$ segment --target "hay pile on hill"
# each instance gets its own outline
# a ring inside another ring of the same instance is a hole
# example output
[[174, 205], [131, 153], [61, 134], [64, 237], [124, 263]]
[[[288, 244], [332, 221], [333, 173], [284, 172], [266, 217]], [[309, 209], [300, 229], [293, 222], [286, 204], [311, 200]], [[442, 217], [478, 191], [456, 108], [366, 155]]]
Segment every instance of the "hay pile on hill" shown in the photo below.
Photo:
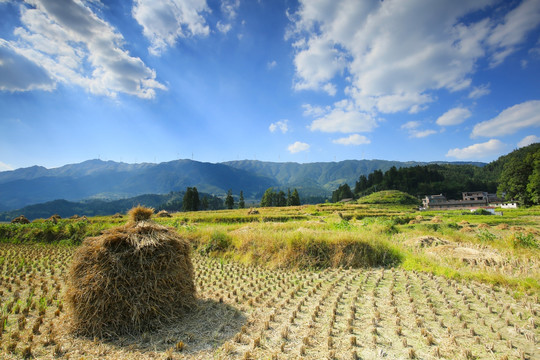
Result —
[[47, 219], [46, 220], [46, 221], [50, 221], [54, 223], [55, 224], [60, 220], [62, 219], [60, 215], [56, 214], [53, 215]]
[[31, 222], [23, 215], [19, 215], [21, 216], [16, 217], [11, 220], [11, 224], [12, 223], [29, 224]]
[[165, 217], [169, 218], [173, 216], [171, 215], [170, 214], [170, 213], [165, 210], [163, 210], [159, 211], [156, 215], [158, 217]]
[[190, 244], [176, 233], [174, 229], [163, 226], [149, 220], [154, 210], [138, 207], [129, 212], [131, 220], [127, 225], [107, 230], [103, 235], [86, 239], [74, 255], [69, 273], [66, 297], [73, 332], [92, 337], [105, 337], [146, 331], [177, 318], [185, 308], [195, 303], [195, 288], [193, 280], [193, 268], [190, 258]]

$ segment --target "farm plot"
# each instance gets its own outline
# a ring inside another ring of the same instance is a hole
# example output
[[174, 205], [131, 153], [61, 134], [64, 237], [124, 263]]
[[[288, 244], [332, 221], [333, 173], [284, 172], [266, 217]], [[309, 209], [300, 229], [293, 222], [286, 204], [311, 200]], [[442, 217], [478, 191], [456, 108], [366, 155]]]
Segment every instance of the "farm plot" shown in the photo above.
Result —
[[74, 248], [55, 246], [0, 244], [1, 358], [14, 359], [23, 357], [89, 359], [97, 358], [176, 359], [377, 359], [381, 358], [394, 359], [414, 358], [425, 359], [540, 359], [538, 340], [540, 336], [540, 306], [537, 296], [523, 296], [517, 299], [507, 289], [471, 282], [461, 282], [425, 273], [391, 268], [304, 270], [274, 270], [195, 255], [194, 262], [198, 295], [197, 305], [168, 327], [153, 332], [107, 340], [74, 337], [68, 332], [69, 324], [62, 300], [67, 269]]

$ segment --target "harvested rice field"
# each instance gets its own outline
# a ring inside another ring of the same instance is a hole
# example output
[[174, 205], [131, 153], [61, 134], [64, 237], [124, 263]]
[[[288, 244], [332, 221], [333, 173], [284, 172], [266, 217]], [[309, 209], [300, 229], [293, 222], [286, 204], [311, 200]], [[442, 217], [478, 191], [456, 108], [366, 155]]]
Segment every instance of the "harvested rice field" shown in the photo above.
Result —
[[517, 294], [506, 287], [469, 280], [457, 280], [420, 271], [406, 270], [402, 267], [330, 268], [316, 270], [276, 269], [192, 253], [198, 299], [193, 309], [157, 331], [107, 340], [72, 336], [69, 330], [69, 321], [63, 301], [69, 264], [76, 248], [72, 246], [0, 243], [1, 358], [80, 359], [414, 359], [540, 359], [540, 305], [537, 292]]

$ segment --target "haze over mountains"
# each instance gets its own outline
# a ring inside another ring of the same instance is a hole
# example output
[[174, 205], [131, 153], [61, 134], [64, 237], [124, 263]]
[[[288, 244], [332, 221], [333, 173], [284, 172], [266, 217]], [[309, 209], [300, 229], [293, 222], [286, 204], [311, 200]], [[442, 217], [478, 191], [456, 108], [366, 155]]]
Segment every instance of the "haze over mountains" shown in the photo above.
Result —
[[[297, 188], [302, 196], [329, 196], [334, 189], [346, 182], [352, 184], [362, 175], [367, 175], [377, 169], [385, 171], [393, 166], [404, 167], [427, 164], [419, 162], [407, 162], [376, 160], [350, 160], [338, 162], [302, 163], [278, 163], [247, 160], [218, 163], [209, 163], [190, 160], [178, 160], [156, 164], [152, 163], [130, 164], [112, 161], [90, 160], [84, 162], [51, 169], [37, 166], [10, 171], [0, 172], [0, 211], [14, 210], [29, 205], [60, 199], [75, 201], [90, 199], [113, 200], [147, 194], [166, 194], [172, 191], [183, 191], [188, 187], [196, 186], [200, 192], [222, 196], [230, 189], [237, 195], [242, 190], [246, 199], [259, 199], [267, 188]], [[479, 166], [484, 163], [472, 163]]]

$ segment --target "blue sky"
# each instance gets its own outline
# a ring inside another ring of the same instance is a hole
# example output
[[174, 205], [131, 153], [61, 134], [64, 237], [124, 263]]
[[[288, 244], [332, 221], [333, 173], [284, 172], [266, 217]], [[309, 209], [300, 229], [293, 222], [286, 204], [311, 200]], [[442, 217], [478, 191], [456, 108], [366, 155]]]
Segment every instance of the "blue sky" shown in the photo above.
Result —
[[490, 161], [521, 146], [540, 141], [540, 1], [452, 0], [315, 0], [141, 0], [129, 1], [65, 0], [0, 1], [0, 171], [35, 165], [54, 167], [95, 158], [133, 163], [168, 161], [183, 158], [212, 162], [246, 159], [305, 162], [369, 159], [432, 161]]

